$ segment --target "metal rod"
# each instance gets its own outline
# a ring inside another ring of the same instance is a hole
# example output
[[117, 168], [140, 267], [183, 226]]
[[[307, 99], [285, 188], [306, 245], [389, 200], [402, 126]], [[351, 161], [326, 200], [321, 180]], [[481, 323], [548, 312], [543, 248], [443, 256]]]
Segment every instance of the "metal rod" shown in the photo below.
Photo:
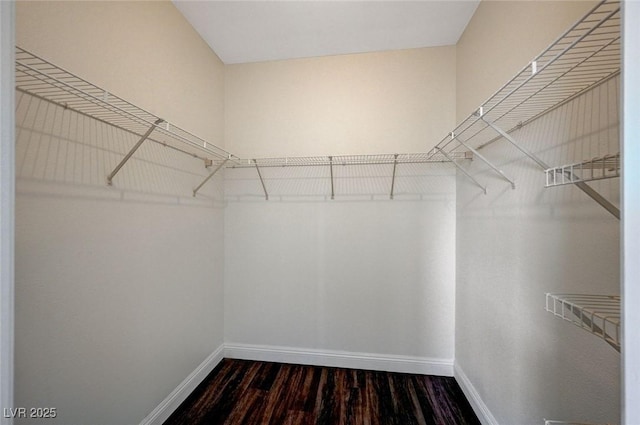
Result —
[[515, 182], [506, 176], [503, 171], [499, 169], [480, 153], [475, 149], [456, 136], [452, 132], [452, 138], [457, 140], [461, 144], [471, 151], [490, 167], [499, 174], [502, 178], [510, 183], [513, 189], [515, 189]]
[[392, 180], [391, 184], [390, 199], [393, 200], [394, 198], [394, 191], [396, 172], [397, 164], [397, 160], [398, 154], [395, 154], [394, 156], [393, 169]]
[[193, 196], [195, 197], [200, 188], [205, 184], [229, 161], [229, 157], [221, 163], [197, 186], [193, 191]]
[[586, 183], [581, 181], [574, 183], [576, 187], [577, 187], [612, 214], [615, 217], [619, 220], [620, 218], [620, 210]]
[[108, 185], [112, 185], [112, 180], [122, 167], [131, 157], [135, 152], [150, 135], [156, 127], [165, 120], [158, 119], [147, 131], [127, 154], [123, 159], [107, 177], [107, 181]]
[[329, 156], [330, 175], [331, 185], [331, 199], [334, 200], [334, 185], [333, 166], [333, 157], [331, 156]]
[[484, 187], [479, 183], [478, 183], [476, 179], [470, 175], [467, 171], [454, 161], [454, 159], [449, 156], [445, 151], [438, 147], [436, 147], [444, 156], [448, 158], [453, 165], [459, 170], [465, 174], [470, 180], [472, 180], [475, 185], [482, 189], [485, 196], [487, 192], [485, 187]]
[[[587, 184], [581, 181], [573, 183], [586, 194], [603, 207], [618, 219], [620, 219], [620, 210]], [[507, 133], [500, 128], [484, 118], [485, 117], [480, 117], [483, 121], [501, 135], [514, 146], [539, 165], [545, 171], [551, 167], [534, 154], [522, 147]], [[574, 181], [574, 176], [571, 171], [567, 171], [569, 179]]]
[[253, 159], [254, 164], [260, 180], [265, 196], [265, 200], [269, 200], [268, 193], [263, 179], [257, 162], [256, 159]]
[[483, 121], [508, 141], [515, 147], [535, 162], [544, 170], [551, 168], [543, 161], [538, 157], [526, 149], [522, 147], [506, 132], [488, 120], [481, 116], [481, 120]]

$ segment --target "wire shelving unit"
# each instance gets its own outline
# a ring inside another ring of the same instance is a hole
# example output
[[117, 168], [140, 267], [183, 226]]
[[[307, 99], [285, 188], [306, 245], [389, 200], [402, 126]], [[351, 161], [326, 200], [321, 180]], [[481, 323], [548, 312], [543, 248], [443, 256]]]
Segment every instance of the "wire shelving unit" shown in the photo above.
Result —
[[138, 136], [139, 140], [116, 167], [107, 177], [108, 184], [112, 184], [112, 180], [143, 142], [148, 140], [179, 151], [204, 161], [207, 167], [212, 167], [213, 171], [193, 190], [193, 196], [219, 171], [224, 168], [255, 168], [267, 198], [268, 194], [260, 169], [264, 167], [288, 167], [321, 166], [330, 168], [331, 173], [332, 200], [334, 195], [333, 186], [333, 166], [373, 165], [386, 164], [393, 167], [391, 198], [393, 198], [393, 186], [395, 182], [396, 167], [403, 164], [420, 164], [450, 162], [454, 159], [471, 159], [471, 154], [463, 152], [456, 152], [451, 154], [407, 153], [362, 155], [320, 156], [242, 159], [186, 130], [174, 125], [152, 113], [131, 103], [84, 79], [20, 47], [16, 47], [15, 73], [16, 90], [76, 112]]
[[603, 339], [620, 353], [621, 340], [620, 323], [620, 297], [616, 295], [564, 294], [558, 294], [546, 293], [546, 310], [559, 318], [569, 322]]
[[546, 176], [546, 187], [551, 187], [605, 179], [619, 177], [621, 165], [620, 158], [620, 153], [607, 155], [582, 162], [555, 167], [545, 170]]
[[[516, 184], [488, 159], [482, 156], [477, 150], [502, 138], [507, 140], [545, 171], [554, 168], [518, 144], [511, 135], [512, 132], [608, 80], [620, 74], [621, 63], [620, 0], [604, 0], [595, 6], [582, 18], [557, 39], [448, 134], [429, 152], [434, 155], [446, 154], [452, 157], [458, 152], [471, 152], [488, 165], [514, 188]], [[593, 198], [619, 219], [619, 209], [603, 198], [581, 180], [576, 186]], [[484, 188], [473, 177], [465, 173], [477, 186]]]
[[161, 118], [61, 68], [42, 58], [19, 47], [16, 47], [15, 58], [15, 81], [17, 90], [74, 111], [154, 142], [169, 146], [198, 157], [197, 153], [187, 152], [181, 149], [186, 147], [195, 148], [208, 159], [216, 160], [237, 159], [232, 154], [201, 138], [168, 122]]

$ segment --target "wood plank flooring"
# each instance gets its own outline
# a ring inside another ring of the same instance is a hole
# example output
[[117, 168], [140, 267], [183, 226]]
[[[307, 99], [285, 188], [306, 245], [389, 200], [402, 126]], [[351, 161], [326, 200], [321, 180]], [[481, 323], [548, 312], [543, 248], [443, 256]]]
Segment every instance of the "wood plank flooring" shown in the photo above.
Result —
[[224, 359], [165, 423], [165, 425], [243, 424], [250, 425], [399, 425], [425, 424], [448, 425], [476, 425], [480, 424], [454, 378], [322, 367]]

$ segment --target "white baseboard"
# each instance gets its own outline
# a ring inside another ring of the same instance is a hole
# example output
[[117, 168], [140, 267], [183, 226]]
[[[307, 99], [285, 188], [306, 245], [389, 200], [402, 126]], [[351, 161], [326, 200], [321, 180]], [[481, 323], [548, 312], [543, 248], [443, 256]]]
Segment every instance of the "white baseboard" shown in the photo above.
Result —
[[446, 359], [392, 355], [387, 355], [327, 350], [305, 349], [285, 347], [227, 343], [225, 347], [224, 357], [229, 358], [297, 364], [302, 364], [318, 366], [350, 368], [405, 373], [445, 376], [453, 376], [453, 359]]
[[478, 418], [483, 425], [500, 425], [484, 402], [475, 388], [458, 363], [455, 363], [454, 368], [454, 376], [472, 407]]
[[140, 425], [162, 425], [179, 406], [220, 362], [223, 358], [224, 352], [224, 345], [221, 345], [211, 354], [186, 378], [146, 417], [141, 421]]

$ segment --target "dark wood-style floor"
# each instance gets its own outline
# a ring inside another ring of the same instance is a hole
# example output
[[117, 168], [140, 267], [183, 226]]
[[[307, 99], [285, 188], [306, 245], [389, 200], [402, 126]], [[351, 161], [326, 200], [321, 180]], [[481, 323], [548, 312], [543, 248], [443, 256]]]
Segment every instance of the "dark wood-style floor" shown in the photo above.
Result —
[[346, 369], [224, 359], [168, 420], [164, 425], [232, 424], [275, 425], [313, 424], [324, 425], [401, 425], [422, 424], [453, 425], [480, 424], [454, 378]]

